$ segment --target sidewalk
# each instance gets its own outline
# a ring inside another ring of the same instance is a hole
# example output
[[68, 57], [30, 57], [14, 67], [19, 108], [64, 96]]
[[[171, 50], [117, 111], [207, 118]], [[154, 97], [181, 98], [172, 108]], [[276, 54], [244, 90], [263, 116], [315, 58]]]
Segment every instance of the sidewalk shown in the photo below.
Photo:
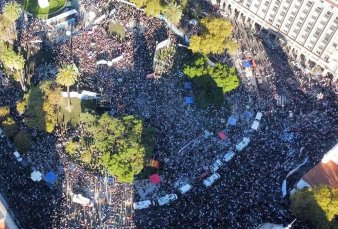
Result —
[[3, 216], [5, 220], [6, 228], [11, 229], [18, 229], [17, 225], [16, 224], [7, 210], [8, 206], [7, 202], [6, 201], [2, 195], [1, 193], [0, 196], [0, 212]]

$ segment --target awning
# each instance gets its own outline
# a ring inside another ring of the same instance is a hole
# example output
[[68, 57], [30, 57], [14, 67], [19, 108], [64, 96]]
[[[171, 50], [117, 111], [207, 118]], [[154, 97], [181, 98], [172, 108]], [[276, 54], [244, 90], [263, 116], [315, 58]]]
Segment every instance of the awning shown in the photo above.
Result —
[[189, 96], [187, 97], [185, 97], [185, 103], [188, 104], [193, 104], [194, 100], [193, 97]]
[[161, 179], [159, 175], [158, 174], [154, 174], [150, 176], [149, 177], [149, 178], [151, 182], [151, 183], [156, 184], [160, 183], [161, 181]]
[[218, 136], [223, 140], [227, 140], [229, 138], [227, 134], [223, 131], [219, 131], [221, 132], [218, 132]]
[[237, 119], [233, 117], [229, 117], [228, 120], [228, 122], [226, 122], [230, 125], [234, 125], [232, 126], [236, 125], [237, 121]]
[[53, 172], [49, 172], [45, 175], [44, 179], [47, 183], [52, 184], [54, 184], [57, 180], [57, 175]]
[[32, 180], [37, 182], [40, 181], [41, 181], [42, 177], [42, 173], [41, 173], [38, 171], [33, 171], [31, 174], [31, 178]]

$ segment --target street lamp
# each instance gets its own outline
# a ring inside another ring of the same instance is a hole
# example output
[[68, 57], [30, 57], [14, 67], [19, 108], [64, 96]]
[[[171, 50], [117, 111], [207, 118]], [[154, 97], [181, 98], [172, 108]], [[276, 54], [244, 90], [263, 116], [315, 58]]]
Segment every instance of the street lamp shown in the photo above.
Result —
[[71, 28], [70, 32], [68, 29], [66, 32], [66, 34], [69, 38], [70, 36], [70, 46], [71, 56], [71, 60], [73, 63], [73, 44], [72, 40], [73, 34], [73, 23], [71, 23]]

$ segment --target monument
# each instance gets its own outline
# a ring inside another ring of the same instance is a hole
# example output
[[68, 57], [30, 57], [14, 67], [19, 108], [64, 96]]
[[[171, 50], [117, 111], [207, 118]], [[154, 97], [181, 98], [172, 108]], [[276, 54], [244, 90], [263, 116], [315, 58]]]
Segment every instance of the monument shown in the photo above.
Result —
[[38, 4], [40, 8], [45, 8], [49, 7], [49, 0], [38, 0]]

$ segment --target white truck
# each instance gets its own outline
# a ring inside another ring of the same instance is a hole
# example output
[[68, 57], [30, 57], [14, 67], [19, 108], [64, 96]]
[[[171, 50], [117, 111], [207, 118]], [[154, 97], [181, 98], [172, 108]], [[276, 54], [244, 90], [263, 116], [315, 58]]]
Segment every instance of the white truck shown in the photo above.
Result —
[[83, 196], [80, 194], [74, 194], [72, 197], [72, 201], [75, 203], [77, 203], [83, 206], [87, 206], [91, 207], [95, 205], [94, 204], [92, 200], [88, 198]]
[[203, 184], [207, 187], [211, 186], [216, 181], [220, 178], [220, 175], [217, 173], [215, 173], [213, 174], [204, 180], [203, 179]]

